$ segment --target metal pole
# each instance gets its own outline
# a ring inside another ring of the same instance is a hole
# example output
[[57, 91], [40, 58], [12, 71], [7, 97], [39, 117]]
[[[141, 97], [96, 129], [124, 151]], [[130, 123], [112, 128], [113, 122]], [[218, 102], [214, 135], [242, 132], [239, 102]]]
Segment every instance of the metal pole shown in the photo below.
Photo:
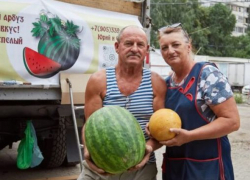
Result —
[[[70, 98], [72, 113], [73, 120], [75, 132], [77, 143], [79, 155], [80, 160], [80, 164], [81, 172], [83, 168], [82, 157], [81, 146], [79, 138], [78, 130], [77, 125], [75, 113], [75, 109], [73, 101], [72, 89], [72, 85], [69, 79], [67, 78], [66, 80], [69, 85], [69, 90]], [[83, 107], [81, 107], [83, 110], [84, 105]], [[78, 107], [77, 109], [79, 109]]]

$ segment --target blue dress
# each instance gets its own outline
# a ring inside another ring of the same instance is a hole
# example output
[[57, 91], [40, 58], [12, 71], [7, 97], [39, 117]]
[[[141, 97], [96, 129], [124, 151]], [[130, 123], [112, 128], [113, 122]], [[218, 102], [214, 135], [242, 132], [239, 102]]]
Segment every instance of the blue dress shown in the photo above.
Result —
[[[198, 140], [187, 143], [181, 146], [167, 147], [162, 166], [163, 172], [163, 180], [234, 180], [233, 168], [231, 160], [231, 150], [229, 141], [227, 136], [215, 139], [203, 140]], [[200, 107], [196, 97], [197, 95], [198, 84], [202, 68], [208, 64], [206, 63], [196, 63], [182, 85], [175, 87], [170, 87], [171, 79], [167, 77], [166, 82], [168, 87], [166, 96], [165, 107], [173, 110], [178, 113], [182, 121], [182, 128], [188, 130], [192, 130], [205, 125], [211, 122], [209, 119], [200, 112], [201, 107]], [[210, 109], [210, 116], [212, 111]]]

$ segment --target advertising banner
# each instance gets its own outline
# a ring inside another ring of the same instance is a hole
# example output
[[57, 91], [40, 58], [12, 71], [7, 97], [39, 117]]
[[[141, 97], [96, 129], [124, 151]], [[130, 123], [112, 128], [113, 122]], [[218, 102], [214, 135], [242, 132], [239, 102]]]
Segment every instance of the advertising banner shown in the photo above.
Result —
[[128, 25], [140, 25], [137, 16], [108, 11], [76, 5], [50, 0], [0, 0], [0, 82], [5, 82], [14, 81], [20, 83], [29, 83], [33, 85], [59, 85], [59, 72], [74, 73], [78, 73], [91, 74], [99, 69], [115, 65], [117, 62], [117, 55], [114, 49], [114, 44], [117, 35], [120, 29]]

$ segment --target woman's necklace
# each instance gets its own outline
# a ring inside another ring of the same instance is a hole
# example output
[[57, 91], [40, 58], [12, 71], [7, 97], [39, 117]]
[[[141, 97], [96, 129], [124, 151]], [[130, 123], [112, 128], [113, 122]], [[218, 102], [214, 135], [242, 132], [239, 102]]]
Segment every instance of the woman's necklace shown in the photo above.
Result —
[[174, 71], [171, 77], [172, 84], [170, 85], [172, 86], [181, 86], [184, 82], [186, 78], [188, 75], [188, 73], [178, 84], [175, 79], [176, 77], [175, 73]]

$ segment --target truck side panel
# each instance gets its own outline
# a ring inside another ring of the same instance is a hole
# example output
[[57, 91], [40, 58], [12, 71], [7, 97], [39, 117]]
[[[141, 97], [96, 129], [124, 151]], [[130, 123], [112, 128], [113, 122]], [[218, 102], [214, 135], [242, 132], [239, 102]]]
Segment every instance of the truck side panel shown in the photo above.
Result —
[[137, 3], [125, 1], [119, 0], [81, 0], [83, 1], [75, 0], [58, 0], [60, 1], [75, 4], [91, 7], [96, 8], [107, 10], [111, 11], [118, 12], [135, 15], [140, 16], [142, 7], [141, 8], [141, 3]]
[[250, 83], [250, 63], [245, 63], [245, 80], [244, 85], [249, 85]]
[[246, 64], [229, 64], [228, 69], [229, 74], [228, 72], [228, 78], [229, 82], [231, 85], [232, 86], [242, 86], [243, 88], [244, 84], [244, 77], [245, 69], [244, 65]]
[[[19, 141], [23, 138], [27, 120], [31, 120], [36, 130], [38, 144], [42, 152], [44, 159], [41, 166], [51, 168], [57, 167], [63, 165], [73, 165], [79, 162], [80, 158], [74, 157], [78, 152], [74, 134], [74, 125], [72, 119], [72, 112], [69, 104], [62, 105], [61, 92], [60, 73], [83, 74], [91, 74], [97, 71], [98, 69], [116, 65], [118, 60], [117, 55], [114, 49], [114, 44], [117, 35], [122, 28], [128, 25], [137, 25], [141, 26], [140, 18], [144, 3], [136, 3], [119, 0], [63, 0], [59, 1], [49, 0], [0, 0], [0, 24], [1, 28], [0, 35], [0, 113], [0, 150], [8, 145], [11, 149], [11, 143]], [[84, 122], [84, 110], [76, 111], [77, 125], [80, 132]], [[82, 79], [79, 79], [79, 84], [82, 84]]]

